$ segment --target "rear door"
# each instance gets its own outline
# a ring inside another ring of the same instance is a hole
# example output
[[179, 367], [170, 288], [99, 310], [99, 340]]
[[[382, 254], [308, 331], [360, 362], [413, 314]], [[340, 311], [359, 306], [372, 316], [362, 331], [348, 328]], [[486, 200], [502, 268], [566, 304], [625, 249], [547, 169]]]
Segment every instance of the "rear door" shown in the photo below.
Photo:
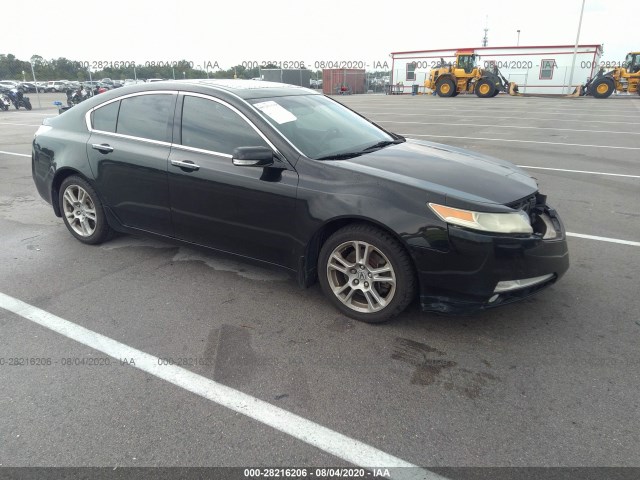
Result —
[[167, 162], [170, 150], [177, 92], [144, 92], [123, 97], [102, 105], [89, 113], [92, 130], [87, 146], [87, 153], [97, 186], [106, 204], [123, 225], [163, 235], [172, 235], [168, 194]]

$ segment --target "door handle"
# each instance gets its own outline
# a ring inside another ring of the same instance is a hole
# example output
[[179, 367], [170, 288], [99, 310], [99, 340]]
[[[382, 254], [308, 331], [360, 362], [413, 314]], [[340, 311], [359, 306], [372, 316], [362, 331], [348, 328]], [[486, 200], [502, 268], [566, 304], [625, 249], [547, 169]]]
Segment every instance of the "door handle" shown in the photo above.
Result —
[[114, 151], [113, 147], [112, 147], [107, 144], [92, 144], [92, 148], [99, 151], [104, 154], [109, 153]]
[[186, 160], [185, 161], [179, 160], [171, 160], [171, 164], [178, 167], [191, 170], [199, 170], [200, 166], [190, 161]]

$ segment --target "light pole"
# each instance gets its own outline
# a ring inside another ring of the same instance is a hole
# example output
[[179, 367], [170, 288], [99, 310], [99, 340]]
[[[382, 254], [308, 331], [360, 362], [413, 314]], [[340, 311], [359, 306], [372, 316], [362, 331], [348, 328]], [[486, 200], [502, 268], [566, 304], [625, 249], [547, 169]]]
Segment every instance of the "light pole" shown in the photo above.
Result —
[[37, 82], [34, 69], [33, 62], [30, 62], [31, 69], [34, 83], [36, 86], [36, 94], [38, 101], [38, 107], [41, 108], [41, 103], [39, 95], [40, 90], [37, 84]]
[[581, 10], [578, 27], [575, 45], [572, 60], [571, 70], [570, 73], [568, 89], [567, 93], [572, 93], [570, 92], [572, 84], [575, 65], [576, 59], [579, 40], [583, 15], [584, 10], [585, 0], [583, 0]]
[[23, 82], [26, 82], [25, 72], [26, 71], [22, 70]]
[[517, 46], [519, 46], [520, 36], [520, 32], [521, 32], [518, 28], [517, 33]]

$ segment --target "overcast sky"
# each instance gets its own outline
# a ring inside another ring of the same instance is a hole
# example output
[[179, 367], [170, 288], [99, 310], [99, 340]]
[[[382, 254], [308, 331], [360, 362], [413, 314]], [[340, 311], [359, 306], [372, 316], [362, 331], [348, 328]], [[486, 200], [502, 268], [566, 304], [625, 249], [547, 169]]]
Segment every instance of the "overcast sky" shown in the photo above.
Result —
[[[5, 11], [5, 20], [0, 30], [0, 53], [11, 53], [24, 60], [37, 53], [46, 59], [64, 57], [75, 60], [135, 61], [139, 63], [188, 59], [196, 66], [209, 62], [228, 68], [244, 61], [304, 61], [306, 65], [318, 61], [350, 60], [371, 63], [389, 61], [389, 53], [394, 51], [481, 46], [487, 14], [489, 46], [509, 46], [517, 44], [517, 29], [521, 30], [520, 46], [574, 44], [582, 0], [492, 1], [462, 0], [439, 3], [427, 1], [385, 1], [231, 0], [210, 2], [189, 0], [174, 1], [123, 0], [30, 0]], [[622, 61], [628, 51], [639, 50], [640, 0], [586, 0], [580, 44], [604, 44], [603, 60]]]

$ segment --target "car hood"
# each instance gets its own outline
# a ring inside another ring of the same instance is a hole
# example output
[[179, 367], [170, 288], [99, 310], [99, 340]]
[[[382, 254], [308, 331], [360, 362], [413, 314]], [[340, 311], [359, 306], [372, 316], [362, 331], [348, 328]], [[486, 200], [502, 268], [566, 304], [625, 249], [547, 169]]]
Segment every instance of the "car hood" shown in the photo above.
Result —
[[511, 163], [474, 152], [441, 144], [418, 140], [408, 139], [403, 143], [390, 146], [352, 159], [333, 162], [341, 167], [413, 186], [463, 200], [479, 203], [506, 204], [527, 197], [537, 191], [537, 183], [532, 177]]

